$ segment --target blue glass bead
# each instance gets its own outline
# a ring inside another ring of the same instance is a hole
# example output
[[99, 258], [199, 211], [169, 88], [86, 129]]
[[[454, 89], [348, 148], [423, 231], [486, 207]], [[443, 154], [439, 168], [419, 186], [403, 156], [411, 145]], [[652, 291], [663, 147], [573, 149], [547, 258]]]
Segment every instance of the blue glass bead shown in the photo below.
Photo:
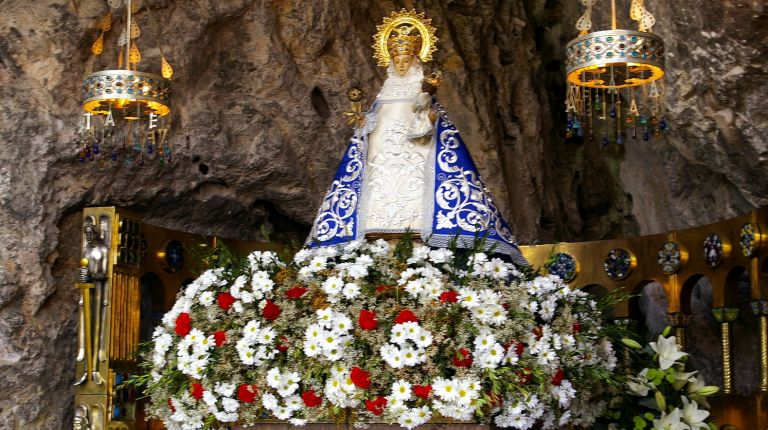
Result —
[[574, 119], [572, 123], [572, 128], [577, 129], [579, 129], [581, 125], [578, 119]]
[[617, 114], [615, 105], [611, 105], [610, 112], [610, 117], [612, 118], [616, 118]]
[[113, 151], [111, 157], [112, 161], [117, 161], [118, 157], [117, 151]]
[[608, 137], [605, 135], [604, 134], [602, 141], [602, 143], [603, 147], [607, 146], [609, 142]]
[[139, 153], [141, 152], [141, 145], [139, 143], [135, 143], [133, 146], [133, 148], [134, 152]]
[[650, 134], [648, 128], [646, 127], [643, 132], [642, 140], [647, 141], [650, 139]]
[[147, 144], [147, 148], [146, 150], [147, 154], [153, 154], [154, 150], [153, 145], [150, 143]]
[[665, 120], [665, 119], [662, 118], [659, 123], [659, 129], [663, 131], [667, 129], [667, 124]]
[[625, 144], [624, 143], [624, 140], [622, 135], [618, 135], [616, 140], [616, 144], [621, 145]]
[[640, 124], [643, 125], [647, 125], [649, 121], [648, 116], [646, 115], [642, 115], [640, 118]]
[[577, 131], [577, 136], [582, 137], [584, 133], [583, 128], [579, 128]]
[[93, 147], [93, 154], [96, 155], [100, 153], [100, 150], [99, 145], [97, 142]]

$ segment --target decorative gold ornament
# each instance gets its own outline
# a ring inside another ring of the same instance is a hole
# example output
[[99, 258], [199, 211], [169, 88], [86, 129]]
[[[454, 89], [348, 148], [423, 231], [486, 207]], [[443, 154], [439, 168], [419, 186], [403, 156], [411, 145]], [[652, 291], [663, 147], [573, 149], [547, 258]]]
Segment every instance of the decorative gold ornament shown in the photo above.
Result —
[[102, 32], [107, 32], [111, 29], [112, 23], [112, 14], [110, 10], [104, 17], [103, 16], [100, 26]]
[[664, 44], [662, 38], [650, 32], [656, 20], [644, 6], [642, 0], [633, 0], [630, 9], [630, 18], [638, 23], [638, 30], [619, 29], [617, 25], [615, 0], [611, 0], [611, 30], [592, 31], [591, 13], [596, 0], [581, 0], [587, 11], [577, 22], [576, 27], [580, 32], [578, 37], [569, 42], [566, 48], [566, 68], [568, 87], [566, 103], [568, 122], [566, 137], [585, 136], [592, 140], [596, 132], [602, 134], [602, 144], [607, 145], [610, 139], [622, 145], [627, 137], [637, 138], [639, 134], [645, 142], [667, 128], [664, 104], [664, 87], [661, 79], [664, 75]]
[[436, 44], [438, 40], [435, 34], [435, 28], [431, 26], [431, 19], [426, 18], [425, 14], [410, 10], [403, 9], [398, 12], [393, 12], [389, 17], [385, 17], [382, 24], [377, 27], [377, 32], [374, 36], [374, 55], [380, 67], [387, 67], [391, 61], [392, 53], [413, 55], [417, 55], [422, 62], [429, 62], [437, 49]]
[[171, 78], [173, 74], [173, 70], [169, 63], [167, 61], [164, 55], [161, 58], [161, 71], [163, 78], [167, 79], [171, 79]]
[[443, 79], [442, 77], [442, 73], [441, 71], [437, 71], [432, 73], [427, 77], [425, 78], [425, 82], [434, 87], [439, 87], [441, 84]]
[[348, 98], [349, 98], [351, 102], [358, 102], [362, 100], [363, 98], [363, 92], [360, 88], [356, 87], [354, 87], [349, 89], [348, 94]]
[[[87, 75], [82, 82], [82, 106], [84, 114], [78, 135], [79, 161], [98, 160], [100, 165], [106, 165], [107, 160], [120, 161], [126, 165], [143, 164], [146, 159], [155, 159], [161, 164], [171, 161], [171, 150], [167, 138], [171, 123], [169, 115], [171, 111], [169, 101], [171, 83], [167, 80], [173, 75], [173, 70], [161, 50], [161, 76], [137, 70], [143, 58], [136, 40], [143, 34], [134, 14], [139, 10], [137, 0], [115, 0], [108, 3], [122, 18], [120, 33], [118, 39], [117, 68], [99, 71]], [[113, 22], [113, 10], [100, 19], [99, 25], [102, 32], [90, 49], [97, 56], [103, 52], [105, 32], [111, 29]], [[145, 8], [142, 13], [149, 13]]]
[[92, 46], [91, 51], [94, 55], [99, 55], [103, 52], [104, 40], [104, 33], [102, 32], [99, 36], [94, 42]]
[[134, 20], [131, 25], [131, 39], [135, 39], [139, 37], [141, 35], [141, 31], [137, 23]]
[[139, 50], [136, 44], [132, 44], [130, 50], [129, 57], [129, 61], [131, 64], [135, 64], [140, 62], [141, 60], [141, 55]]

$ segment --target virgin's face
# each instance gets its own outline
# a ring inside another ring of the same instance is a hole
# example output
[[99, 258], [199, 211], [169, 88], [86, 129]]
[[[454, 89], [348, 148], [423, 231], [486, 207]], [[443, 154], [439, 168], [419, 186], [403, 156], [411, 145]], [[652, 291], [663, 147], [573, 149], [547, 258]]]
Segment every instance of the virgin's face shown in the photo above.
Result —
[[393, 58], [394, 68], [398, 76], [405, 76], [408, 71], [413, 63], [415, 57], [411, 55], [398, 55]]

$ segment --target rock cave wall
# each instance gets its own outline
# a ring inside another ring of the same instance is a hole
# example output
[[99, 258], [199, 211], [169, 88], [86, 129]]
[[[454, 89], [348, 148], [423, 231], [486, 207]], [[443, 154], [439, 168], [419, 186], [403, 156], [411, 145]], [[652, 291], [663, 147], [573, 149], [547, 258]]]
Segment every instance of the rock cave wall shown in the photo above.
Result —
[[[102, 0], [0, 0], [0, 242], [0, 377], [6, 383], [0, 395], [0, 428], [65, 429], [70, 423], [77, 294], [72, 286], [77, 257], [80, 209], [86, 205], [116, 205], [144, 214], [146, 221], [178, 230], [255, 240], [265, 232], [282, 240], [302, 240], [350, 135], [340, 113], [347, 108], [346, 90], [359, 85], [371, 101], [384, 77], [371, 57], [371, 35], [384, 14], [404, 6], [426, 11], [438, 29], [439, 47], [435, 63], [446, 79], [438, 94], [462, 132], [484, 177], [521, 242], [528, 243], [609, 238], [627, 234], [644, 234], [716, 221], [766, 203], [766, 53], [768, 25], [763, 1], [706, 2], [699, 0], [674, 2], [648, 1], [670, 52], [667, 102], [671, 129], [664, 140], [601, 149], [596, 142], [563, 142], [563, 48], [581, 11], [577, 2], [564, 0], [284, 1], [230, 0], [145, 0], [157, 25], [138, 14], [145, 40], [161, 35], [164, 52], [175, 69], [173, 88], [175, 162], [169, 166], [101, 168], [77, 163], [74, 140], [81, 76], [112, 64], [88, 56], [99, 19], [108, 9]], [[142, 45], [143, 68], [159, 68], [159, 48]], [[106, 58], [114, 41], [115, 29], [107, 39]]]

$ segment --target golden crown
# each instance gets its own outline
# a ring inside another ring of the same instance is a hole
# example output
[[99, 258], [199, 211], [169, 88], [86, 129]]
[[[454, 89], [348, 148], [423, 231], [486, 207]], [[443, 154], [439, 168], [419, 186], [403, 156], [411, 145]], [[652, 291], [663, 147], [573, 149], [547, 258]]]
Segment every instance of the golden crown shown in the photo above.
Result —
[[387, 42], [388, 51], [391, 57], [394, 57], [398, 55], [416, 55], [421, 47], [422, 43], [421, 35], [417, 34], [411, 34], [415, 28], [409, 24], [404, 24], [391, 32]]
[[417, 55], [422, 62], [428, 62], [432, 60], [433, 53], [437, 50], [436, 43], [438, 39], [435, 35], [435, 28], [431, 26], [431, 20], [426, 18], [424, 13], [419, 13], [414, 10], [402, 10], [398, 12], [393, 12], [389, 17], [385, 17], [383, 23], [377, 27], [377, 32], [374, 36], [374, 56], [377, 60], [379, 66], [385, 67], [389, 65], [392, 56], [401, 55]]

